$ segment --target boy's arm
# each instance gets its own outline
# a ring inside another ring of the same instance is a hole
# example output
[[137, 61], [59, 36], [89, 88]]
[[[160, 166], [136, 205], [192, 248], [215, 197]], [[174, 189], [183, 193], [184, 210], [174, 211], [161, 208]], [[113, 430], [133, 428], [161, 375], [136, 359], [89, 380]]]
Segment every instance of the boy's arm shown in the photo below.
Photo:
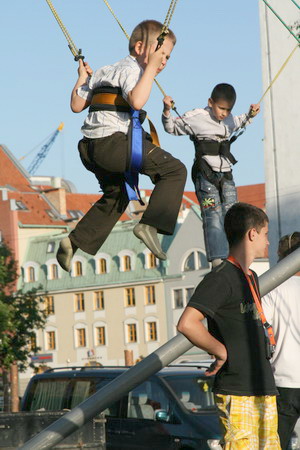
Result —
[[[252, 121], [252, 117], [253, 119], [260, 111], [260, 104], [251, 104], [250, 107], [249, 111], [247, 114], [243, 114], [239, 116], [235, 116], [234, 119], [234, 120], [236, 127], [235, 129], [238, 129], [242, 124], [245, 126], [249, 125]], [[244, 123], [244, 122], [247, 117], [248, 115], [249, 117], [245, 124]]]
[[78, 75], [78, 79], [72, 91], [70, 105], [73, 112], [77, 113], [82, 111], [90, 105], [90, 101], [78, 95], [77, 91], [81, 86], [86, 86], [89, 78], [93, 72], [89, 65], [81, 60], [83, 59], [79, 59]]
[[[171, 110], [173, 101], [172, 97], [168, 96], [165, 96], [163, 100], [164, 106], [162, 117], [162, 121], [164, 129], [167, 133], [174, 135], [187, 135], [191, 134], [190, 131], [189, 127], [182, 121], [184, 120], [174, 118], [171, 114]], [[183, 119], [184, 117], [186, 115], [183, 115]]]
[[216, 359], [210, 368], [206, 371], [206, 375], [212, 376], [217, 373], [226, 361], [227, 357], [227, 352], [225, 346], [219, 341], [212, 336], [202, 322], [205, 318], [203, 314], [195, 308], [187, 306], [184, 311], [177, 325], [177, 330], [185, 336], [196, 346], [206, 351], [210, 354], [214, 355]]
[[150, 52], [148, 58], [148, 63], [146, 67], [142, 76], [136, 85], [128, 94], [127, 100], [130, 104], [133, 109], [138, 110], [142, 109], [148, 100], [150, 95], [154, 79], [157, 74], [160, 67], [164, 58], [164, 51], [165, 51], [163, 46], [156, 51], [157, 43], [156, 43], [151, 46]]

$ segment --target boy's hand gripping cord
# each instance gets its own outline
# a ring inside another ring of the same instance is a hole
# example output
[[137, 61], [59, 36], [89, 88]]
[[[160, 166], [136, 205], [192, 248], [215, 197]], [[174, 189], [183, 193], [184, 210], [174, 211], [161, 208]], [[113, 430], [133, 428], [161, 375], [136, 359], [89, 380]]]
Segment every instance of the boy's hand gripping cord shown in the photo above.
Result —
[[46, 0], [47, 3], [57, 22], [67, 40], [69, 48], [74, 57], [75, 61], [77, 61], [80, 59], [84, 60], [84, 56], [82, 55], [82, 51], [81, 49], [77, 49], [66, 28], [62, 22], [60, 18], [51, 1], [52, 0]]

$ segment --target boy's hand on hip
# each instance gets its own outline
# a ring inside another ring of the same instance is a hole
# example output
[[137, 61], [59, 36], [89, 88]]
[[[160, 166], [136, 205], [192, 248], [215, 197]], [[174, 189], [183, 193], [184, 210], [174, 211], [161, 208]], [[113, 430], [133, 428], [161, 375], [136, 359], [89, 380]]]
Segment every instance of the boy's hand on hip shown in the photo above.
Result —
[[227, 352], [225, 346], [223, 346], [223, 349], [220, 355], [215, 355], [215, 360], [211, 365], [205, 372], [205, 375], [208, 376], [212, 376], [216, 374], [221, 368], [225, 363], [227, 359]]

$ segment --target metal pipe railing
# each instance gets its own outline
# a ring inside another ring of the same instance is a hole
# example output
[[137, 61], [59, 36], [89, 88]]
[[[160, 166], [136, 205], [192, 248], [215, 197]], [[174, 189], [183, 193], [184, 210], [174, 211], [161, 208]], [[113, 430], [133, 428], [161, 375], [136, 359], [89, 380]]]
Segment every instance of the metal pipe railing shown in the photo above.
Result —
[[[128, 392], [144, 381], [149, 377], [173, 361], [194, 346], [180, 333], [136, 365], [126, 371], [65, 415], [27, 442], [21, 449], [26, 450], [35, 450], [50, 449], [79, 428], [95, 416], [117, 401]], [[259, 277], [259, 282], [261, 295], [265, 295], [300, 270], [300, 248], [299, 248], [276, 265]]]

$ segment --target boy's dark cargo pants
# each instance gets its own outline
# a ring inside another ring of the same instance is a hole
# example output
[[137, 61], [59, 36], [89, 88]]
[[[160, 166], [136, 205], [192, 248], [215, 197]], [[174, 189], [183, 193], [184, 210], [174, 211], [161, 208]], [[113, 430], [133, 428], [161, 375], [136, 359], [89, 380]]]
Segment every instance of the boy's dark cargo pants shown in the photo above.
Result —
[[[126, 134], [118, 132], [110, 136], [96, 139], [83, 138], [78, 145], [81, 159], [85, 167], [94, 173], [104, 194], [92, 207], [78, 223], [74, 230], [70, 234], [70, 238], [75, 245], [87, 253], [94, 255], [98, 251], [125, 210], [128, 204], [128, 198], [124, 183], [124, 173], [127, 169], [128, 149], [128, 143]], [[160, 148], [153, 145], [151, 140], [145, 139], [145, 154], [143, 167], [141, 173], [150, 177], [155, 186], [146, 209], [140, 222], [155, 227], [159, 233], [170, 235], [174, 230], [182, 198], [186, 177], [186, 169], [182, 162]]]

